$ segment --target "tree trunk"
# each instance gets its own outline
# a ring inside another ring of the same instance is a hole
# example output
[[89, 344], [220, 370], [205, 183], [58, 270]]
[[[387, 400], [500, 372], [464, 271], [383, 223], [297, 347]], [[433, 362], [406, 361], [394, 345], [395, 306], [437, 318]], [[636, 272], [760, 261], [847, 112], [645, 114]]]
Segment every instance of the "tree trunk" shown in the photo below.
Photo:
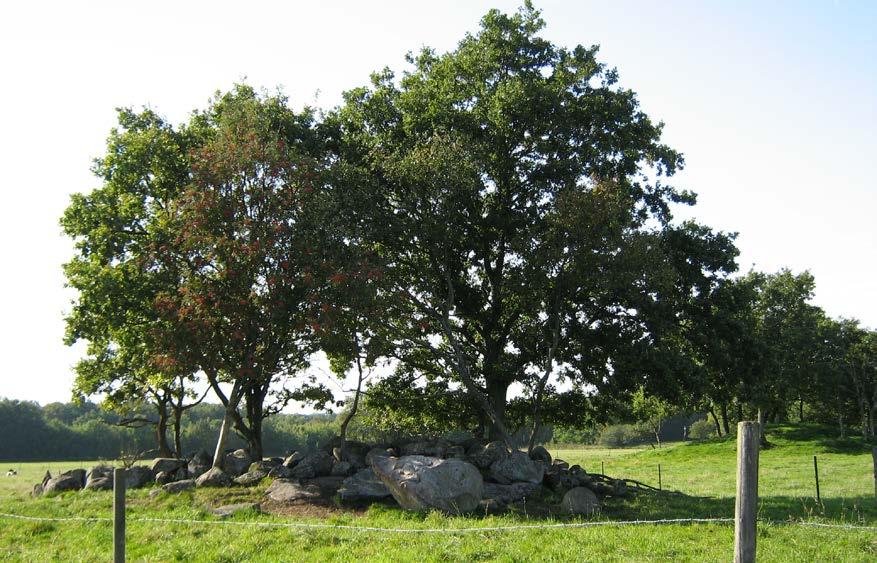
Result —
[[844, 422], [844, 417], [842, 413], [838, 415], [839, 422], [840, 434], [840, 438], [843, 439], [846, 437], [846, 430]]
[[766, 427], [766, 413], [764, 409], [758, 406], [757, 413], [760, 436], [760, 443], [761, 447], [766, 447], [770, 445], [766, 438], [765, 425]]
[[[728, 406], [726, 402], [721, 403], [721, 414], [723, 427], [725, 436], [730, 434], [730, 427], [728, 411]], [[721, 432], [719, 434], [721, 437]]]
[[488, 399], [497, 421], [491, 421], [489, 432], [489, 440], [495, 440], [505, 441], [509, 438], [503, 430], [505, 429], [505, 412], [507, 401], [507, 391], [508, 385], [500, 381], [493, 380], [487, 382], [487, 389]]
[[167, 440], [167, 427], [168, 417], [166, 404], [162, 403], [157, 406], [158, 417], [158, 421], [156, 425], [156, 435], [158, 447], [158, 457], [171, 457], [173, 454]]
[[744, 421], [744, 417], [743, 408], [742, 402], [738, 401], [737, 406], [737, 423], [742, 422]]
[[354, 396], [353, 404], [350, 410], [347, 414], [342, 422], [339, 433], [341, 439], [342, 449], [346, 440], [347, 427], [357, 412], [361, 394], [361, 389], [364, 377], [360, 350], [359, 339], [358, 335], [354, 335], [354, 350], [357, 373], [357, 384]]
[[713, 419], [716, 428], [717, 436], [722, 437], [722, 429], [720, 425], [719, 420], [717, 416], [714, 408], [712, 403], [709, 408], [709, 411]]
[[182, 458], [183, 456], [181, 440], [181, 426], [182, 410], [178, 408], [174, 408], [173, 432], [174, 436], [174, 447], [177, 458]]
[[799, 423], [804, 423], [804, 402], [803, 398], [800, 398], [799, 401], [798, 409], [799, 413]]

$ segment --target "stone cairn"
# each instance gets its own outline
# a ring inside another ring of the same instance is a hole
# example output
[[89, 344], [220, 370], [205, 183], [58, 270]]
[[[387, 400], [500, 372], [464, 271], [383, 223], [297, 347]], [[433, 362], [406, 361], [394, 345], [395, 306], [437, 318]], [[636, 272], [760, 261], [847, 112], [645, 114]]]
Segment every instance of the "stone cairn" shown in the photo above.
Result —
[[[473, 512], [492, 514], [523, 506], [528, 500], [559, 499], [552, 511], [568, 514], [590, 515], [599, 512], [604, 497], [621, 496], [650, 488], [636, 482], [586, 472], [584, 468], [553, 458], [543, 446], [536, 446], [531, 453], [509, 450], [502, 441], [489, 442], [461, 435], [434, 440], [420, 440], [391, 444], [373, 444], [336, 440], [313, 452], [294, 452], [284, 458], [253, 460], [244, 449], [226, 452], [222, 469], [211, 467], [212, 457], [203, 450], [186, 459], [158, 458], [149, 466], [135, 466], [127, 469], [127, 488], [154, 487], [150, 495], [177, 493], [199, 487], [250, 487], [268, 479], [272, 481], [266, 492], [266, 502], [280, 505], [305, 503], [362, 506], [377, 502], [395, 503], [407, 510], [438, 510], [450, 514]], [[112, 467], [98, 466], [89, 470], [77, 469], [53, 477], [48, 473], [34, 488], [34, 496], [73, 490], [112, 490]]]

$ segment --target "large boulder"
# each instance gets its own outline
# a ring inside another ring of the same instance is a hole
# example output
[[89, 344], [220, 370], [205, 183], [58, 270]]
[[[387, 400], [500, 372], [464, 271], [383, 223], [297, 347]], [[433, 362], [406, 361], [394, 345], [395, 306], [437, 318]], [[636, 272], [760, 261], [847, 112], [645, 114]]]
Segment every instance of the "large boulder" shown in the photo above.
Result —
[[270, 469], [268, 473], [268, 477], [275, 479], [286, 479], [292, 477], [292, 469], [282, 464]]
[[299, 462], [305, 458], [305, 453], [300, 451], [295, 451], [284, 459], [282, 465], [290, 469], [295, 467]]
[[246, 502], [242, 503], [239, 503], [221, 506], [212, 510], [213, 514], [223, 518], [230, 517], [242, 512], [260, 512], [261, 510], [259, 504], [254, 502]]
[[474, 444], [467, 453], [470, 461], [478, 467], [482, 469], [488, 469], [493, 463], [506, 458], [509, 454], [508, 450], [504, 443], [500, 441], [494, 441], [484, 445], [478, 443]]
[[368, 467], [372, 467], [376, 458], [394, 457], [399, 453], [394, 448], [384, 447], [374, 447], [368, 451], [365, 457], [365, 462]]
[[238, 449], [224, 456], [223, 465], [223, 469], [225, 473], [232, 477], [236, 477], [246, 473], [248, 469], [253, 462], [254, 461], [246, 450], [242, 449]]
[[482, 498], [483, 482], [481, 474], [474, 465], [458, 459], [441, 460], [435, 457], [414, 456], [374, 458], [373, 467], [375, 473], [387, 487], [400, 506], [408, 510], [422, 510], [437, 509], [447, 513], [458, 514], [472, 511], [477, 508]]
[[370, 468], [366, 468], [345, 479], [338, 493], [342, 502], [353, 503], [367, 503], [372, 501], [381, 500], [391, 496], [390, 491], [380, 478], [375, 474], [374, 470]]
[[[125, 473], [125, 477], [126, 487], [129, 489], [134, 489], [143, 487], [155, 481], [155, 476], [151, 468], [144, 466], [134, 466], [127, 469]], [[180, 466], [177, 470], [185, 468], [184, 466]]]
[[536, 445], [529, 454], [529, 455], [532, 460], [542, 462], [550, 466], [552, 463], [552, 459], [551, 455], [546, 448], [540, 445]]
[[585, 487], [577, 487], [568, 491], [564, 496], [560, 504], [562, 511], [568, 514], [585, 515], [590, 515], [594, 514], [600, 510], [600, 504], [594, 492]]
[[187, 465], [187, 472], [191, 477], [196, 478], [206, 472], [211, 468], [213, 459], [206, 450], [201, 449], [192, 456]]
[[502, 484], [509, 484], [515, 482], [520, 482], [541, 483], [544, 475], [544, 467], [542, 463], [531, 460], [529, 456], [524, 452], [520, 451], [516, 451], [508, 456], [493, 462], [490, 466], [489, 474], [491, 479]]
[[353, 465], [349, 462], [345, 461], [335, 461], [332, 467], [330, 475], [335, 476], [340, 476], [345, 477], [350, 475], [354, 473], [355, 469]]
[[230, 486], [232, 482], [231, 477], [221, 469], [216, 467], [215, 466], [197, 478], [195, 482], [197, 487], [221, 487]]
[[306, 500], [315, 500], [321, 498], [322, 494], [319, 486], [315, 484], [303, 485], [299, 482], [294, 480], [281, 479], [277, 479], [270, 485], [266, 491], [267, 497], [274, 502], [283, 503]]
[[520, 501], [538, 494], [541, 488], [540, 484], [525, 482], [519, 482], [506, 485], [488, 482], [485, 482], [483, 489], [483, 499], [491, 499], [503, 504], [508, 504]]
[[45, 494], [56, 493], [72, 490], [79, 490], [83, 488], [85, 483], [85, 469], [75, 469], [63, 473], [45, 482], [42, 487]]
[[186, 466], [187, 462], [183, 459], [169, 458], [157, 458], [153, 460], [150, 468], [154, 476], [161, 472], [172, 473], [176, 472], [180, 468]]
[[366, 456], [371, 448], [365, 443], [353, 441], [346, 441], [343, 443], [333, 448], [332, 453], [336, 461], [349, 463], [356, 470], [362, 469], [368, 466], [366, 462]]
[[113, 468], [108, 466], [97, 466], [88, 470], [86, 474], [84, 488], [90, 490], [112, 490], [113, 486]]
[[423, 441], [417, 441], [403, 444], [400, 452], [402, 456], [407, 456], [416, 455], [441, 458], [445, 457], [445, 447], [441, 444], [433, 442]]
[[163, 485], [160, 489], [168, 493], [179, 493], [186, 490], [190, 490], [196, 488], [196, 483], [195, 479], [189, 479], [185, 480], [177, 481]]
[[247, 472], [233, 479], [233, 481], [237, 484], [245, 486], [252, 486], [257, 484], [266, 477], [268, 476], [268, 471], [261, 469], [256, 469]]
[[328, 475], [331, 473], [334, 461], [333, 456], [325, 451], [318, 451], [308, 454], [296, 464], [291, 473], [293, 478], [304, 479]]
[[283, 460], [282, 458], [272, 458], [265, 460], [255, 461], [247, 468], [247, 473], [255, 471], [263, 471], [267, 474], [270, 470], [282, 464]]

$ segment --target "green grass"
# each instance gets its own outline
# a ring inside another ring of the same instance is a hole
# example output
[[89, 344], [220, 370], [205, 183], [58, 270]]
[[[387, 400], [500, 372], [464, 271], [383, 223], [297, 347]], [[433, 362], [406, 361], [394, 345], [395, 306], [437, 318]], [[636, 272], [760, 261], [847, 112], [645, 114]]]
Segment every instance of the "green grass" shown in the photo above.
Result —
[[[197, 490], [177, 496], [148, 497], [148, 490], [129, 491], [128, 556], [133, 561], [417, 560], [422, 561], [537, 560], [640, 561], [724, 561], [730, 558], [734, 528], [722, 524], [580, 528], [429, 534], [404, 534], [341, 530], [309, 530], [250, 526], [137, 522], [138, 517], [217, 521], [208, 508], [221, 504], [261, 499], [264, 486], [216, 491]], [[877, 526], [870, 452], [857, 440], [838, 442], [820, 428], [783, 426], [771, 429], [772, 448], [761, 453], [761, 517], [777, 521], [806, 519]], [[661, 463], [664, 485], [692, 496], [650, 495], [628, 500], [608, 502], [600, 519], [727, 517], [733, 514], [735, 442], [720, 440], [698, 444], [672, 444], [660, 449], [617, 450], [581, 448], [552, 452], [572, 463], [580, 463], [590, 471], [599, 471], [603, 459], [607, 474], [634, 478], [650, 484], [657, 484], [657, 463]], [[111, 556], [111, 524], [102, 522], [40, 522], [0, 519], [0, 560], [108, 561]], [[871, 561], [877, 559], [877, 532], [809, 528], [779, 524], [759, 524], [758, 556], [760, 561]], [[95, 465], [87, 462], [59, 463], [0, 464], [3, 476], [9, 467], [21, 468], [19, 478], [0, 477], [0, 512], [50, 517], [106, 517], [111, 514], [112, 492], [74, 492], [48, 498], [30, 499], [29, 492], [48, 467], [55, 470]], [[436, 513], [416, 514], [376, 505], [365, 512], [339, 511], [323, 517], [282, 517], [252, 513], [236, 515], [231, 521], [316, 523], [395, 528], [478, 528], [547, 522], [524, 514], [484, 517], [447, 517]], [[811, 456], [819, 456], [824, 505], [816, 505]]]

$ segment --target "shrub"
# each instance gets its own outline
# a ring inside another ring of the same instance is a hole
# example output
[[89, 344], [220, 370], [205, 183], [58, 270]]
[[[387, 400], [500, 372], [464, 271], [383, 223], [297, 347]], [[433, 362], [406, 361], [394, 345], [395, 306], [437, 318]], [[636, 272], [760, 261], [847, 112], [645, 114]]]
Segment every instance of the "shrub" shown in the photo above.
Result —
[[693, 440], [704, 440], [715, 436], [715, 426], [707, 419], [703, 419], [695, 422], [690, 426], [688, 433], [689, 438]]
[[643, 432], [634, 425], [626, 424], [607, 425], [601, 432], [598, 440], [598, 444], [610, 447], [623, 447], [644, 441]]

